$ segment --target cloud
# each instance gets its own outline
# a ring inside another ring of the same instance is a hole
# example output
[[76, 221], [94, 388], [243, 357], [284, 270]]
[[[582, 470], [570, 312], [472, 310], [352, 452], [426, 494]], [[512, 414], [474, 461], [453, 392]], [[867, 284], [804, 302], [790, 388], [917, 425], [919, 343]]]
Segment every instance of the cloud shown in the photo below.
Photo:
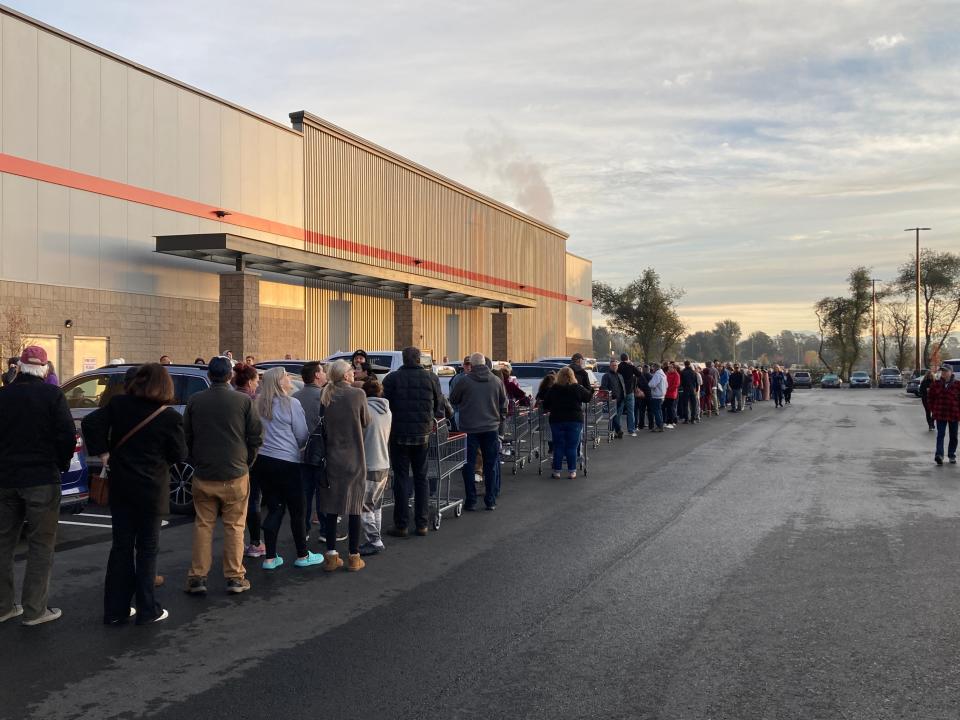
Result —
[[905, 42], [906, 39], [902, 33], [898, 33], [895, 35], [881, 35], [870, 39], [868, 43], [873, 50], [877, 52], [881, 52], [889, 50]]

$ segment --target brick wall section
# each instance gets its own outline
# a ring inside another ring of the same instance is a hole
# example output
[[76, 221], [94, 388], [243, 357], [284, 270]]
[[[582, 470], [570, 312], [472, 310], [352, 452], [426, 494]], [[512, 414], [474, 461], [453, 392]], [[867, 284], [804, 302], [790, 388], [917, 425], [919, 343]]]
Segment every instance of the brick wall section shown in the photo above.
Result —
[[305, 314], [303, 310], [288, 309], [260, 306], [260, 353], [257, 360], [281, 359], [288, 353], [299, 359], [305, 359]]
[[232, 272], [220, 274], [219, 333], [219, 343], [221, 351], [230, 350], [236, 360], [250, 354], [260, 358], [260, 332], [259, 275], [251, 272]]
[[420, 347], [423, 339], [422, 326], [422, 302], [417, 299], [396, 299], [394, 303], [394, 321], [395, 325], [394, 338], [395, 350], [401, 350], [408, 346], [415, 346]]
[[[119, 292], [64, 287], [6, 281], [0, 281], [0, 308], [19, 302], [25, 317], [29, 333], [37, 335], [55, 335], [60, 337], [61, 354], [57, 370], [61, 378], [72, 377], [74, 365], [74, 337], [108, 337], [108, 360], [121, 357], [130, 362], [157, 361], [162, 353], [170, 355], [174, 362], [190, 363], [198, 356], [208, 359], [217, 352], [218, 306], [215, 302], [162, 297]], [[72, 320], [72, 328], [63, 327], [67, 319]]]
[[504, 312], [496, 312], [491, 314], [492, 330], [492, 360], [513, 360], [513, 353], [514, 347], [513, 314]]

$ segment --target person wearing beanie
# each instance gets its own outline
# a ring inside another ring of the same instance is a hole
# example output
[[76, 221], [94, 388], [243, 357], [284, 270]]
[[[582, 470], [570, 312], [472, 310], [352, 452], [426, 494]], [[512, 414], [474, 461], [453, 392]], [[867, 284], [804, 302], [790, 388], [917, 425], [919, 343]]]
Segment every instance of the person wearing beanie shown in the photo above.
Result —
[[[76, 444], [76, 432], [67, 402], [59, 387], [45, 383], [48, 359], [45, 350], [38, 346], [29, 346], [21, 353], [15, 378], [0, 394], [0, 623], [22, 616], [22, 624], [32, 626], [55, 620], [61, 616], [61, 610], [47, 605], [50, 578], [59, 519], [61, 473], [68, 470]], [[25, 521], [28, 550], [20, 603], [15, 603], [13, 559]]]

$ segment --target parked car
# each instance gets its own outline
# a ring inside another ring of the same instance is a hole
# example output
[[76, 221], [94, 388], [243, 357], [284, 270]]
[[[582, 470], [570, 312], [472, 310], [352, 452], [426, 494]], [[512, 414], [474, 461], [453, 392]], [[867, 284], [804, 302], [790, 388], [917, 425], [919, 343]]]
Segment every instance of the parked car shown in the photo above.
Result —
[[842, 382], [839, 376], [833, 373], [828, 373], [823, 375], [820, 382], [820, 387], [825, 389], [828, 388], [842, 388]]
[[60, 513], [77, 514], [83, 512], [89, 501], [89, 473], [86, 458], [85, 447], [81, 435], [77, 432], [75, 450], [68, 470], [61, 474], [61, 494]]
[[953, 369], [954, 373], [960, 373], [960, 359], [950, 359], [941, 362], [941, 365], [950, 365]]
[[906, 393], [920, 398], [920, 385], [927, 371], [928, 370], [922, 370], [913, 374], [913, 376], [906, 384]]
[[865, 371], [856, 371], [851, 374], [849, 382], [849, 389], [860, 388], [871, 388], [872, 384], [869, 373]]
[[[373, 351], [366, 351], [368, 362], [373, 366], [376, 373], [381, 374], [381, 369], [385, 370], [384, 375], [400, 368], [403, 364], [402, 351], [391, 351], [375, 350]], [[344, 353], [340, 352], [329, 356], [322, 362], [326, 363], [341, 359], [350, 362], [354, 356], [352, 352]], [[427, 352], [421, 351], [421, 365], [427, 369], [433, 370], [434, 366], [432, 355]]]
[[812, 389], [813, 385], [813, 381], [811, 373], [805, 370], [800, 370], [793, 372], [794, 384], [794, 389], [803, 388]]
[[902, 374], [899, 368], [894, 367], [882, 368], [878, 377], [877, 388], [887, 388], [892, 387], [899, 388], [903, 388], [904, 384]]
[[[124, 364], [107, 366], [80, 374], [61, 385], [79, 434], [81, 419], [97, 408], [105, 406], [111, 397], [122, 392], [124, 378], [129, 368], [136, 364]], [[210, 387], [206, 365], [169, 365], [165, 368], [172, 376], [176, 398], [174, 408], [182, 413], [190, 396]], [[195, 470], [188, 461], [171, 466], [170, 495], [170, 509], [172, 513], [185, 514], [193, 511], [192, 481]], [[101, 464], [98, 458], [84, 458], [89, 472], [99, 473]]]

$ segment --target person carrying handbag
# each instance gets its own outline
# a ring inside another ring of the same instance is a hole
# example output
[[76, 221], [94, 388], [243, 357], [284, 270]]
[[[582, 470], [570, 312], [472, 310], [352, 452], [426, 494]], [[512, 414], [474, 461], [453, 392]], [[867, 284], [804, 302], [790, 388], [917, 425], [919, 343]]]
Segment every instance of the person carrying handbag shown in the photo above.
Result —
[[81, 427], [89, 454], [99, 456], [109, 471], [108, 478], [113, 540], [107, 567], [104, 592], [104, 624], [125, 624], [135, 615], [137, 624], [148, 624], [166, 619], [169, 615], [157, 600], [154, 588], [161, 522], [169, 507], [170, 465], [186, 460], [187, 452], [180, 413], [169, 407], [174, 401], [174, 391], [171, 377], [164, 367], [156, 363], [141, 365], [130, 381], [125, 394], [113, 396], [106, 406], [91, 413], [82, 420]]

